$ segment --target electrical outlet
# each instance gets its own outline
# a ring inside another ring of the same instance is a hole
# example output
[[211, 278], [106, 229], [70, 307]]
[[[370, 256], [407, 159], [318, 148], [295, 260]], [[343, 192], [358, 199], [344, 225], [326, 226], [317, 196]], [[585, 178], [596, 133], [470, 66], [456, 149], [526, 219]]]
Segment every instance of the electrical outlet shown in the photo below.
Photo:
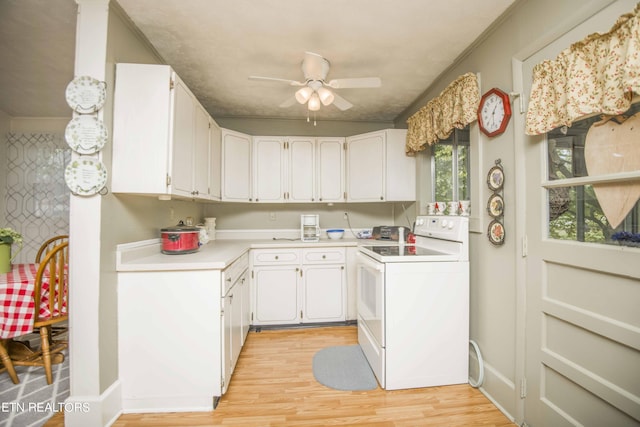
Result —
[[346, 212], [344, 212], [343, 217], [344, 220], [347, 220], [348, 218], [348, 213]]
[[175, 213], [173, 208], [170, 208], [169, 213], [169, 218], [170, 220], [174, 220], [175, 218]]
[[275, 221], [276, 219], [276, 213], [274, 212], [270, 212], [269, 214], [269, 218], [271, 221]]

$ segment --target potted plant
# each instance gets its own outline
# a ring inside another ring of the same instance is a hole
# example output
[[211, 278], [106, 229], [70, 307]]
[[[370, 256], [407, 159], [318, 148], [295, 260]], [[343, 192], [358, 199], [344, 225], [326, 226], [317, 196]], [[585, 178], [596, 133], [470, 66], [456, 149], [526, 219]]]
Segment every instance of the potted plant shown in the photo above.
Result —
[[[21, 234], [10, 228], [0, 228], [0, 273], [6, 273], [11, 271], [11, 262], [22, 248], [23, 239]], [[19, 245], [19, 250], [11, 257], [11, 247], [14, 243]]]

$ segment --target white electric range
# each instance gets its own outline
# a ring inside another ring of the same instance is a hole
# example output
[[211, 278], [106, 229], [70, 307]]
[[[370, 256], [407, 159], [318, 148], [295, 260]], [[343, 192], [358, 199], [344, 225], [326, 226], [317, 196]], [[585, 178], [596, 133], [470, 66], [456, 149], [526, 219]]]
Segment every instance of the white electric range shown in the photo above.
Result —
[[360, 246], [357, 260], [358, 292], [358, 337], [359, 343], [381, 387], [387, 390], [424, 387], [468, 382], [469, 306], [468, 216], [418, 216], [414, 229], [416, 244], [391, 243]]

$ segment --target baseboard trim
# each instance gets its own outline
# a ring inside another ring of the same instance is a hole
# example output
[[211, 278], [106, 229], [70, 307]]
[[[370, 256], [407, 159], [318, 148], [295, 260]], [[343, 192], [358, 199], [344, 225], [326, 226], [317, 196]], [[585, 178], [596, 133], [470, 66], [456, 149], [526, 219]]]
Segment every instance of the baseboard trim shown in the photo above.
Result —
[[121, 382], [117, 380], [99, 396], [81, 396], [71, 395], [65, 402], [65, 408], [72, 408], [72, 410], [66, 410], [64, 416], [64, 423], [65, 427], [74, 427], [97, 426], [107, 427], [112, 425], [122, 413]]

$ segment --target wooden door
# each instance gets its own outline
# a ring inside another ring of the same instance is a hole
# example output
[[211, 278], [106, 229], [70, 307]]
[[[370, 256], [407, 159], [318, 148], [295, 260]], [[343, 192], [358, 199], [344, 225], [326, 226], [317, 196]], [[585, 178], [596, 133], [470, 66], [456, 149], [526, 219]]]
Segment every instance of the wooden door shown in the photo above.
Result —
[[[523, 196], [526, 200], [524, 245], [526, 260], [526, 283], [523, 289], [526, 302], [524, 379], [517, 387], [524, 402], [524, 421], [529, 427], [571, 425], [600, 426], [618, 426], [637, 425], [640, 421], [640, 317], [637, 303], [640, 299], [640, 275], [638, 250], [606, 244], [591, 243], [550, 237], [550, 200], [552, 207], [557, 195], [552, 189], [557, 182], [550, 177], [549, 148], [558, 142], [542, 135], [523, 138], [524, 180]], [[612, 4], [552, 43], [534, 54], [522, 63], [523, 93], [529, 93], [533, 66], [546, 58], [553, 58], [563, 49], [592, 33], [608, 31], [620, 15], [631, 11], [635, 6], [635, 1], [619, 1]], [[571, 205], [577, 203], [581, 185], [569, 184], [565, 187]]]

